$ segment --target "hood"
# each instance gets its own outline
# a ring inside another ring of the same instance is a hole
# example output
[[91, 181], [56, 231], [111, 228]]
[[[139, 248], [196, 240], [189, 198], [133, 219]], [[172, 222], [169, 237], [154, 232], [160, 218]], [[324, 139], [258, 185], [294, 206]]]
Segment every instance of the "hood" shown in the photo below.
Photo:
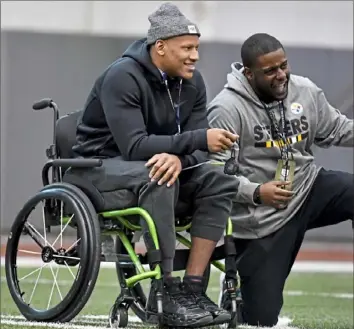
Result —
[[[227, 76], [227, 82], [225, 86], [226, 88], [230, 89], [243, 98], [249, 102], [251, 102], [264, 110], [264, 106], [256, 94], [246, 78], [243, 73], [244, 68], [242, 63], [236, 62], [231, 64], [231, 72]], [[275, 102], [272, 104], [268, 104], [269, 107], [273, 107], [275, 105], [279, 102]]]
[[132, 43], [126, 50], [123, 54], [121, 58], [132, 58], [147, 70], [152, 76], [155, 81], [163, 82], [161, 74], [156, 66], [152, 63], [149, 50], [149, 47], [147, 43], [147, 39], [143, 38]]

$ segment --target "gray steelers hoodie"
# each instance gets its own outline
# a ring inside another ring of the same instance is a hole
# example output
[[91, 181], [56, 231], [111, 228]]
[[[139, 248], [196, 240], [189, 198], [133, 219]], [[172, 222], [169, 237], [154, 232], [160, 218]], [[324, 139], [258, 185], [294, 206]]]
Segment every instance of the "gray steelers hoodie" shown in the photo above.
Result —
[[[222, 128], [238, 134], [240, 138], [237, 147], [236, 158], [239, 165], [238, 173], [229, 179], [235, 179], [235, 184], [239, 184], [238, 192], [235, 196], [232, 216], [235, 237], [250, 239], [259, 238], [270, 234], [279, 229], [294, 216], [304, 202], [315, 180], [320, 168], [315, 165], [313, 154], [311, 150], [312, 145], [326, 148], [333, 145], [340, 146], [353, 147], [354, 142], [353, 129], [353, 122], [328, 103], [322, 90], [307, 78], [290, 74], [288, 89], [288, 96], [283, 102], [286, 120], [285, 130], [286, 136], [293, 149], [294, 159], [296, 163], [294, 181], [292, 187], [295, 194], [286, 209], [279, 210], [269, 206], [254, 204], [253, 199], [254, 191], [259, 184], [274, 180], [277, 163], [281, 155], [277, 142], [272, 139], [270, 131], [270, 120], [263, 105], [249, 84], [242, 72], [243, 68], [241, 63], [232, 63], [232, 72], [227, 75], [227, 83], [224, 88], [211, 102], [208, 106], [208, 120], [212, 128]], [[224, 161], [230, 158], [230, 151], [210, 154], [211, 160]], [[279, 101], [267, 105], [274, 109], [276, 120], [280, 120]]]

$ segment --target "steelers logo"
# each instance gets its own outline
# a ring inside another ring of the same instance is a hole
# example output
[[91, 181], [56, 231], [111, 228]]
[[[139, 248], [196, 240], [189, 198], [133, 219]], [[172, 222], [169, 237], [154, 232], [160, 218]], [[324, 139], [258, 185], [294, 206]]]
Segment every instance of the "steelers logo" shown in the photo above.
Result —
[[300, 114], [303, 112], [303, 106], [299, 103], [292, 103], [290, 108], [292, 113], [295, 114], [299, 115]]

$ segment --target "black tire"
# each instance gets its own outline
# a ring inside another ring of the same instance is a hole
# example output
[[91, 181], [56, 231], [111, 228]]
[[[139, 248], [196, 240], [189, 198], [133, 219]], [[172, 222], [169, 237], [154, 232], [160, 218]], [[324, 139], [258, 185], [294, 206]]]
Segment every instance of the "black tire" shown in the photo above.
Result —
[[[65, 187], [66, 190], [70, 192], [73, 198], [80, 201], [79, 203], [85, 216], [87, 225], [88, 249], [88, 255], [91, 255], [88, 259], [88, 264], [90, 268], [90, 274], [86, 276], [82, 284], [85, 289], [81, 289], [74, 298], [72, 304], [67, 307], [55, 320], [57, 322], [68, 322], [74, 318], [84, 307], [89, 299], [92, 293], [99, 274], [101, 258], [101, 238], [99, 221], [96, 210], [87, 196], [79, 188], [67, 183], [52, 184], [49, 188], [56, 188]], [[48, 190], [47, 186], [41, 190]]]
[[[147, 297], [139, 282], [133, 287], [130, 289], [132, 296], [136, 298], [130, 307], [137, 317], [139, 317], [144, 323], [146, 319], [146, 307]], [[134, 268], [121, 268], [117, 262], [116, 264], [116, 268], [118, 279], [120, 283], [129, 278], [137, 274], [136, 269]], [[124, 246], [117, 235], [115, 245], [115, 250], [117, 254], [128, 254]], [[204, 280], [204, 291], [206, 291], [209, 283], [211, 268], [210, 262], [205, 271], [203, 276]], [[128, 238], [132, 239], [132, 235], [128, 235]]]
[[[90, 264], [90, 254], [88, 253], [90, 246], [89, 238], [92, 234], [87, 231], [91, 227], [84, 211], [84, 207], [79, 199], [74, 198], [72, 193], [64, 186], [59, 184], [55, 189], [49, 187], [45, 190], [39, 192], [27, 201], [17, 216], [12, 226], [7, 244], [5, 260], [5, 266], [7, 282], [10, 293], [19, 310], [26, 319], [32, 321], [52, 322], [59, 318], [68, 307], [72, 307], [84, 283], [87, 282], [87, 277], [92, 277], [93, 273]], [[82, 253], [80, 263], [80, 269], [77, 274], [74, 282], [67, 294], [59, 304], [47, 310], [39, 310], [31, 308], [23, 299], [17, 275], [17, 268], [16, 264], [18, 243], [24, 226], [29, 215], [35, 206], [41, 201], [51, 199], [60, 200], [69, 206], [75, 216], [75, 221], [81, 239], [80, 246]]]

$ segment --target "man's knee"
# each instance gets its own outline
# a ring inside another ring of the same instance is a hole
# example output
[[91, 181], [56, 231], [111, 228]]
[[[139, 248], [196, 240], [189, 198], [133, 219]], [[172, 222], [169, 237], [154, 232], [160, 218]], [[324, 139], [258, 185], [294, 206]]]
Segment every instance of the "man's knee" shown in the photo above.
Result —
[[203, 181], [203, 186], [212, 187], [219, 195], [221, 192], [236, 194], [238, 185], [236, 179], [232, 176], [224, 174], [224, 166], [215, 165], [211, 164], [206, 164], [198, 168], [201, 168], [199, 175], [200, 175], [200, 181]]
[[170, 199], [172, 205], [177, 195], [178, 195], [179, 183], [178, 178], [171, 187], [167, 187], [167, 183], [160, 186], [156, 181], [151, 181], [150, 172], [151, 168], [146, 167], [146, 162], [142, 161], [126, 161], [122, 159], [123, 158], [119, 156], [114, 158], [104, 160], [103, 171], [105, 172], [100, 176], [105, 178], [105, 185], [109, 185], [111, 190], [118, 189], [127, 189], [132, 191], [139, 199], [144, 198], [149, 195], [158, 202], [163, 202]]
[[274, 312], [272, 313], [268, 312], [265, 310], [261, 310], [260, 312], [256, 313], [254, 312], [246, 315], [246, 314], [243, 315], [245, 323], [246, 323], [251, 326], [268, 327], [272, 327], [276, 325], [278, 321], [278, 317], [279, 313]]
[[354, 198], [354, 175], [350, 173], [338, 171], [323, 171], [322, 175], [325, 179], [330, 181], [328, 187], [333, 186], [332, 193], [335, 193], [335, 197], [332, 205], [338, 209], [338, 218], [340, 221], [348, 219], [353, 219], [354, 211], [352, 205], [352, 201]]
[[[345, 192], [344, 192], [347, 202], [351, 204], [353, 199], [354, 199], [354, 175], [352, 174], [350, 174], [346, 177], [348, 178], [346, 181], [344, 186]], [[353, 208], [351, 208], [352, 212], [351, 220], [352, 218], [353, 220]]]
[[320, 188], [330, 188], [333, 193], [339, 194], [346, 198], [350, 198], [351, 201], [354, 194], [354, 175], [348, 172], [328, 170], [322, 169], [319, 173], [316, 183], [317, 185], [317, 180], [319, 180], [319, 184]]
[[158, 185], [156, 181], [152, 182], [150, 178], [149, 180], [145, 181], [141, 188], [139, 192], [139, 194], [147, 193], [151, 193], [155, 194], [159, 196], [156, 200], [157, 202], [161, 202], [167, 198], [173, 197], [173, 200], [177, 201], [179, 193], [179, 181], [177, 178], [173, 185], [167, 187], [167, 183], [161, 184], [163, 185]]
[[257, 273], [263, 272], [261, 276], [252, 276], [247, 278], [241, 277], [241, 289], [243, 301], [242, 313], [244, 321], [248, 324], [254, 326], [271, 327], [277, 324], [279, 314], [283, 305], [283, 297], [282, 290], [280, 286], [280, 282], [278, 282], [267, 273], [267, 270], [257, 269]]

